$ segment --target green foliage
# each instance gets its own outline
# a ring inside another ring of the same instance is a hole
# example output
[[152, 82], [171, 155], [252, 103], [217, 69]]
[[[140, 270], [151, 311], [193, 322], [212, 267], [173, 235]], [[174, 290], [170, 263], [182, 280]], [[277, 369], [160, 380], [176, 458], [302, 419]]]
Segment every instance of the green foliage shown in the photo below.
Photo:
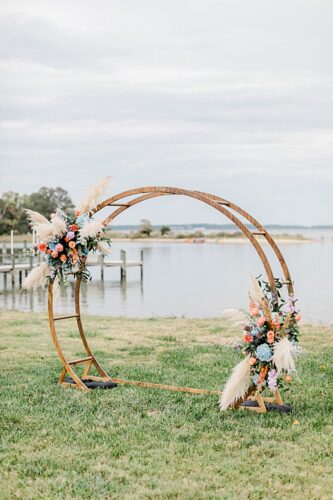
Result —
[[163, 225], [160, 229], [161, 235], [163, 236], [170, 233], [171, 232], [171, 228], [169, 226]]
[[0, 235], [7, 234], [13, 229], [18, 234], [23, 234], [27, 233], [29, 229], [29, 224], [24, 209], [27, 208], [31, 210], [36, 211], [49, 218], [51, 213], [55, 212], [57, 208], [70, 209], [74, 208], [73, 203], [67, 191], [60, 187], [53, 188], [41, 187], [39, 191], [28, 195], [21, 195], [11, 191], [4, 193], [0, 199]]
[[149, 237], [151, 235], [152, 231], [152, 226], [150, 221], [146, 219], [142, 219], [139, 228], [138, 232], [140, 236], [145, 236]]
[[73, 209], [74, 206], [70, 197], [66, 190], [60, 187], [53, 188], [41, 187], [38, 192], [23, 196], [24, 207], [38, 212], [45, 216], [45, 217], [49, 218], [50, 214], [55, 212], [57, 208], [64, 209]]

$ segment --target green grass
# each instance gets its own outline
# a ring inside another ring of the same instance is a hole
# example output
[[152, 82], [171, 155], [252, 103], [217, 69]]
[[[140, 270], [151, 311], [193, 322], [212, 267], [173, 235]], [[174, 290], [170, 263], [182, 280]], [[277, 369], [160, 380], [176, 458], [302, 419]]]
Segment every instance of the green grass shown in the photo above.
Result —
[[[2, 311], [0, 325], [0, 356], [2, 372], [0, 391], [0, 464], [0, 499], [23, 498], [62, 498], [69, 499], [124, 498], [128, 499], [159, 498], [211, 499], [216, 498], [265, 499], [332, 498], [333, 401], [332, 342], [333, 328], [307, 325], [303, 327], [302, 344], [305, 351], [298, 364], [300, 378], [283, 392], [283, 398], [294, 407], [292, 415], [272, 413], [262, 415], [238, 411], [218, 412], [217, 397], [124, 386], [108, 391], [94, 391], [88, 394], [59, 387], [55, 382], [60, 369], [49, 335], [46, 315]], [[220, 390], [232, 367], [239, 359], [239, 353], [231, 346], [241, 333], [221, 320], [161, 319], [151, 320], [85, 317], [87, 336], [91, 332], [91, 344], [103, 366], [114, 377]], [[82, 353], [72, 322], [61, 323], [66, 352], [75, 357]], [[65, 323], [71, 335], [65, 336]]]

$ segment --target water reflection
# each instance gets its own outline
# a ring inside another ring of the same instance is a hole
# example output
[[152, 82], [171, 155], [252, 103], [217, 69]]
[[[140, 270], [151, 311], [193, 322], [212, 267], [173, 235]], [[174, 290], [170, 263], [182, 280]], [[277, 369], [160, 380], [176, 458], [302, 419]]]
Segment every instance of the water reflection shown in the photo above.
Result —
[[[125, 248], [129, 260], [137, 260], [140, 253], [140, 249], [144, 249], [144, 265], [143, 280], [141, 281], [139, 268], [128, 268], [126, 281], [121, 282], [119, 278], [119, 268], [104, 268], [104, 280], [100, 280], [100, 270], [96, 267], [91, 268], [93, 279], [91, 283], [81, 285], [81, 308], [83, 313], [97, 315], [150, 317], [156, 315], [165, 316], [169, 315], [195, 317], [206, 317], [219, 316], [224, 309], [246, 307], [248, 298], [248, 281], [249, 271], [258, 274], [264, 271], [253, 248], [247, 244], [192, 244], [155, 242], [147, 244], [138, 242], [120, 243], [113, 244], [114, 252], [112, 258], [117, 260], [121, 248]], [[333, 302], [333, 243], [317, 243], [285, 244], [280, 246], [295, 281], [296, 294], [299, 298], [304, 318], [311, 321], [332, 323], [331, 313]], [[0, 307], [8, 309], [18, 309], [28, 311], [47, 311], [46, 291], [38, 291], [33, 293], [19, 292], [17, 286], [13, 289], [9, 286], [4, 290], [2, 277], [0, 280]], [[57, 312], [70, 313], [74, 310], [74, 291], [72, 283], [67, 289], [63, 289], [57, 308]], [[269, 249], [265, 247], [276, 276], [281, 276], [281, 271], [275, 257]]]

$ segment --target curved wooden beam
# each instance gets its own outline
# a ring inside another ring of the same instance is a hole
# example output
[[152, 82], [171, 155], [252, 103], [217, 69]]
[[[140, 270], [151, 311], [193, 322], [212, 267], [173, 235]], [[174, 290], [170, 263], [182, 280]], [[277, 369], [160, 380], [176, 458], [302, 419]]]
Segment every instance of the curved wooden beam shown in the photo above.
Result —
[[[63, 386], [74, 386], [86, 392], [90, 390], [83, 382], [87, 378], [100, 381], [112, 381], [122, 384], [127, 384], [201, 394], [214, 394], [218, 392], [204, 389], [197, 389], [144, 382], [110, 378], [98, 363], [90, 348], [82, 326], [80, 307], [80, 290], [81, 280], [77, 277], [75, 288], [75, 314], [67, 316], [55, 317], [53, 309], [53, 287], [50, 283], [48, 290], [48, 311], [51, 336], [59, 358], [63, 366], [59, 381]], [[132, 189], [118, 194], [102, 202], [90, 212], [91, 215], [108, 206], [118, 207], [102, 222], [106, 226], [127, 209], [149, 199], [169, 195], [183, 195], [205, 203], [223, 214], [237, 226], [253, 245], [265, 269], [272, 292], [273, 301], [278, 303], [278, 299], [274, 277], [268, 258], [255, 236], [262, 235], [274, 251], [281, 265], [288, 287], [289, 293], [293, 293], [293, 286], [289, 271], [281, 252], [272, 237], [258, 221], [245, 211], [230, 201], [212, 194], [199, 191], [193, 191], [180, 188], [160, 186], [149, 186]], [[55, 321], [71, 318], [76, 318], [78, 329], [83, 346], [88, 356], [78, 360], [68, 361], [61, 348], [55, 326]], [[239, 214], [252, 224], [258, 230], [253, 233], [248, 228], [233, 212]], [[78, 364], [84, 364], [85, 368], [82, 377], [78, 376], [73, 368]], [[88, 376], [91, 366], [95, 366], [100, 376]], [[116, 203], [125, 198], [137, 196], [125, 203]], [[72, 384], [65, 381], [66, 373], [72, 377]]]

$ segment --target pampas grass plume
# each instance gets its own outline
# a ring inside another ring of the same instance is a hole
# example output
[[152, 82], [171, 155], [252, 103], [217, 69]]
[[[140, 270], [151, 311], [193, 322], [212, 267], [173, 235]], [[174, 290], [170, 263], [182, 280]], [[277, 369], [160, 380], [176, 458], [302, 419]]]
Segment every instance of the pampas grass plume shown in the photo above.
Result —
[[40, 287], [44, 288], [46, 284], [46, 279], [49, 274], [49, 268], [46, 262], [42, 262], [42, 263], [31, 271], [25, 279], [22, 285], [22, 289], [29, 290], [35, 290]]
[[91, 188], [91, 189], [81, 203], [79, 207], [81, 214], [86, 213], [92, 210], [99, 202], [102, 195], [105, 191], [111, 179], [110, 176], [103, 179], [97, 184]]
[[49, 222], [45, 223], [44, 223], [34, 226], [35, 231], [39, 241], [43, 241], [45, 243], [49, 242], [52, 238], [53, 237], [53, 233], [52, 224]]
[[86, 239], [90, 237], [96, 237], [97, 234], [101, 232], [102, 228], [102, 222], [100, 221], [91, 221], [93, 222], [86, 221], [83, 226], [80, 230], [80, 235], [82, 239]]
[[30, 222], [33, 227], [35, 228], [36, 225], [44, 224], [49, 222], [43, 215], [37, 212], [33, 211], [29, 209], [25, 209], [25, 211]]
[[250, 386], [251, 381], [250, 377], [251, 367], [249, 363], [250, 354], [239, 363], [234, 367], [231, 375], [222, 393], [219, 405], [221, 411], [225, 411], [231, 406], [240, 398], [245, 396]]
[[97, 247], [99, 251], [102, 255], [107, 255], [111, 253], [111, 249], [106, 243], [102, 242], [98, 242], [97, 245]]
[[272, 360], [276, 368], [278, 374], [283, 372], [291, 374], [292, 373], [296, 373], [295, 360], [296, 352], [295, 345], [286, 337], [285, 337], [279, 341], [275, 343], [274, 348], [274, 352]]
[[53, 236], [56, 236], [61, 237], [65, 234], [67, 230], [67, 226], [65, 220], [57, 214], [53, 214], [51, 217], [52, 232]]
[[254, 302], [261, 308], [267, 321], [272, 321], [272, 319], [270, 307], [268, 301], [264, 295], [257, 281], [253, 275], [251, 273], [250, 299]]

